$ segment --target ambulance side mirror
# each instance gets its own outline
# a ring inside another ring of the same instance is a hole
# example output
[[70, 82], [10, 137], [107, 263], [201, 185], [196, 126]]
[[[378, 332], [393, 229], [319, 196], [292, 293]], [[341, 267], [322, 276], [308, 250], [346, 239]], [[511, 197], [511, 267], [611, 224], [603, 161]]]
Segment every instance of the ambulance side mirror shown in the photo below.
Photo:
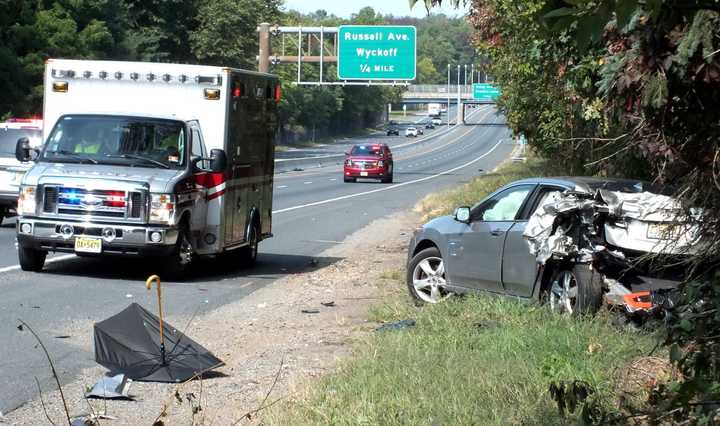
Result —
[[18, 140], [16, 146], [15, 153], [16, 159], [21, 162], [26, 162], [31, 160], [32, 158], [31, 154], [32, 148], [31, 148], [29, 139], [27, 137], [23, 137]]
[[220, 149], [212, 149], [210, 153], [210, 161], [211, 159], [210, 167], [212, 172], [221, 172], [226, 170], [227, 166], [227, 156], [224, 150]]

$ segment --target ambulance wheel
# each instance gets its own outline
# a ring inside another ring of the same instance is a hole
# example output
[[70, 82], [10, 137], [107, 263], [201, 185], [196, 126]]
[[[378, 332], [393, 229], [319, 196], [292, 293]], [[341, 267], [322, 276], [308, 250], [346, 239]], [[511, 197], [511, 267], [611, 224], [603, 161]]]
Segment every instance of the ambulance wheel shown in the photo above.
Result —
[[167, 261], [165, 268], [165, 272], [168, 279], [174, 281], [181, 281], [185, 279], [194, 258], [194, 249], [191, 242], [189, 230], [186, 224], [179, 229], [175, 250]]
[[38, 272], [42, 271], [46, 258], [47, 252], [30, 248], [19, 247], [18, 254], [19, 252], [19, 262], [22, 270], [25, 271]]
[[258, 251], [259, 239], [259, 232], [258, 227], [255, 221], [251, 226], [248, 231], [248, 238], [247, 236], [248, 245], [240, 249], [241, 257], [245, 266], [252, 266], [256, 263]]

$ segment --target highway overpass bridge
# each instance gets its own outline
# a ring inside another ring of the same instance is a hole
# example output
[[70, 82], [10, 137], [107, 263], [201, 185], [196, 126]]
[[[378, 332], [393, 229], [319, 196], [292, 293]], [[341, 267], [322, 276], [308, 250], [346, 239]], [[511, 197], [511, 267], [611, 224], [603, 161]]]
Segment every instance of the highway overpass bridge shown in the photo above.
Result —
[[401, 104], [426, 104], [431, 103], [452, 104], [456, 104], [458, 100], [458, 89], [461, 103], [468, 104], [482, 104], [495, 103], [492, 101], [481, 101], [473, 99], [472, 85], [410, 85], [402, 96]]

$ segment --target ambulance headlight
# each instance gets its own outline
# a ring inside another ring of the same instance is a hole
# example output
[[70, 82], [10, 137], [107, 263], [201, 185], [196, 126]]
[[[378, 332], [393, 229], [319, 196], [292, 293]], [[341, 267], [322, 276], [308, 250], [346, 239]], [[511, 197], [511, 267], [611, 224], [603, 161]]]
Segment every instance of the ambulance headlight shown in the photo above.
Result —
[[18, 198], [18, 204], [17, 211], [19, 215], [35, 215], [37, 206], [37, 195], [36, 186], [28, 185], [21, 186]]
[[173, 194], [151, 194], [151, 201], [149, 222], [154, 223], [168, 225], [174, 224], [175, 208], [175, 199]]

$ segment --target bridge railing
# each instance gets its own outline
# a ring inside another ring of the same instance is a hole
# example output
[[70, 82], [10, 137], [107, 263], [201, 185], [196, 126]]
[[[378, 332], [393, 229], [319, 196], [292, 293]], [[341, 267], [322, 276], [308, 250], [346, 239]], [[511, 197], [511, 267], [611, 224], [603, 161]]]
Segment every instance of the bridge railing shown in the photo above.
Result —
[[[457, 94], [458, 89], [458, 85], [411, 85], [407, 87], [407, 93], [440, 93], [447, 94], [448, 92], [451, 94]], [[472, 93], [472, 85], [459, 85], [461, 94], [464, 93]]]

